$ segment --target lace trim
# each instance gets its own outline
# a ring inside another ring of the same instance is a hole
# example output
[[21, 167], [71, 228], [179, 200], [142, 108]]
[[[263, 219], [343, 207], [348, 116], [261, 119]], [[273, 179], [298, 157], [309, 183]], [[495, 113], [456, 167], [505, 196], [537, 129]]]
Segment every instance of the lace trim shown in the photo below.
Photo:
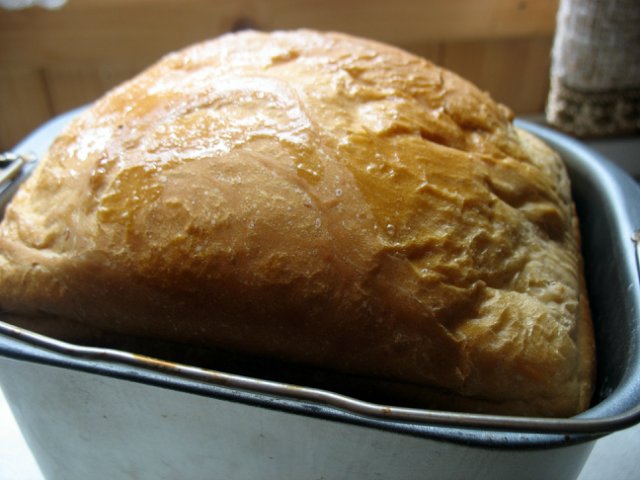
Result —
[[546, 115], [549, 123], [562, 130], [580, 137], [635, 133], [640, 131], [640, 87], [597, 92], [593, 91], [583, 91], [567, 86], [557, 79], [553, 79], [548, 100]]

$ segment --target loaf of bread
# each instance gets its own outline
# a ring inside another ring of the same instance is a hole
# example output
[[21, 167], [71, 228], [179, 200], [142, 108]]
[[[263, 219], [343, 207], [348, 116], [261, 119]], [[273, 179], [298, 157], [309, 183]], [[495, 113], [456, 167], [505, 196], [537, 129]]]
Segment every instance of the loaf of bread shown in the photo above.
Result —
[[579, 233], [567, 174], [558, 155], [533, 136], [513, 126], [511, 112], [459, 76], [399, 49], [342, 34], [297, 31], [229, 34], [170, 55], [91, 105], [61, 134], [10, 204], [0, 227], [0, 308], [7, 319], [59, 337], [78, 328], [205, 347], [337, 372], [414, 391], [423, 407], [518, 415], [571, 416], [589, 407], [594, 375], [594, 341], [582, 270]]

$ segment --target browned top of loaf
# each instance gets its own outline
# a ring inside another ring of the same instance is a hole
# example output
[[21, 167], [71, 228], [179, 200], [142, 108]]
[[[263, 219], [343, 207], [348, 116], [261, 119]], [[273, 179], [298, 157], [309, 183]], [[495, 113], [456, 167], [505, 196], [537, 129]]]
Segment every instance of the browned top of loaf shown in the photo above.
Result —
[[567, 176], [558, 156], [535, 138], [513, 127], [510, 113], [469, 83], [423, 59], [385, 45], [340, 34], [297, 31], [227, 35], [167, 56], [142, 74], [107, 94], [66, 129], [11, 205], [0, 230], [0, 304], [3, 310], [23, 318], [61, 319], [106, 330], [215, 346], [423, 386], [435, 395], [450, 395], [463, 409], [504, 413], [568, 416], [588, 406], [593, 372], [593, 341], [582, 281], [579, 243]]

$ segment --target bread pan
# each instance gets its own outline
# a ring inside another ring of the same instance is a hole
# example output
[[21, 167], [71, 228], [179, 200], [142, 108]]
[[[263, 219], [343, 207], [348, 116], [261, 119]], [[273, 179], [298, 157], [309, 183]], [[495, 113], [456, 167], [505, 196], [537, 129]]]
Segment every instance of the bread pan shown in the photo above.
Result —
[[[104, 479], [343, 479], [576, 478], [597, 439], [609, 433], [632, 425], [640, 421], [640, 363], [639, 354], [640, 293], [637, 233], [640, 229], [640, 188], [628, 175], [601, 156], [568, 137], [535, 124], [519, 121], [519, 125], [542, 138], [562, 154], [569, 170], [581, 224], [587, 279], [595, 326], [598, 360], [597, 390], [590, 409], [571, 419], [551, 419], [477, 415], [403, 408], [372, 403], [321, 388], [290, 384], [224, 371], [209, 370], [145, 356], [133, 351], [72, 345], [14, 327], [4, 318], [0, 326], [0, 383], [23, 433], [47, 480]], [[15, 148], [17, 154], [39, 158], [60, 129], [79, 111], [70, 112], [43, 125]], [[0, 187], [3, 205], [34, 165], [27, 161], [15, 176]]]

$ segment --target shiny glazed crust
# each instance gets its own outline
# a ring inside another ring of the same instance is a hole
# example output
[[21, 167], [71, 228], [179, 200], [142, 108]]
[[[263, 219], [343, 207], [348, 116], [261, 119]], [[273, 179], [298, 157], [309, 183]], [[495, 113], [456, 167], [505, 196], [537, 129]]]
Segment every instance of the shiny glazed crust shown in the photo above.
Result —
[[300, 31], [230, 34], [167, 56], [142, 74], [105, 95], [66, 129], [12, 202], [0, 227], [0, 308], [19, 322], [57, 336], [71, 335], [76, 327], [213, 347], [360, 375], [416, 397], [423, 406], [520, 415], [569, 416], [588, 407], [594, 375], [594, 346], [582, 272], [577, 225], [568, 178], [559, 157], [534, 137], [513, 127], [510, 112], [458, 76], [398, 49], [341, 34]]

